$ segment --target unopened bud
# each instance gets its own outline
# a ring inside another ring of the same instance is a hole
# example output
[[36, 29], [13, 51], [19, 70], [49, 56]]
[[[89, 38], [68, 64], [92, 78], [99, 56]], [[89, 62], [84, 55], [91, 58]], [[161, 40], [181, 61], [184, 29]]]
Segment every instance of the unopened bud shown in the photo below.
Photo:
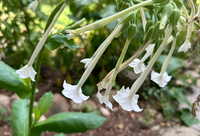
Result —
[[148, 42], [151, 38], [153, 33], [154, 27], [155, 26], [151, 26], [148, 30], [144, 37], [144, 43]]
[[135, 24], [131, 24], [128, 30], [128, 36], [127, 36], [130, 41], [132, 38], [134, 38], [134, 37], [137, 32], [137, 26]]
[[168, 5], [165, 5], [162, 11], [163, 19], [162, 17], [159, 29], [163, 29], [164, 28], [169, 16], [170, 16], [173, 10], [173, 6], [170, 4], [166, 4]]
[[131, 12], [125, 15], [122, 21], [122, 24], [130, 21], [133, 19], [134, 19], [135, 15], [134, 11], [131, 11]]
[[124, 23], [122, 28], [119, 33], [114, 37], [117, 38], [130, 27], [130, 23], [129, 22], [125, 22], [127, 23]]
[[159, 21], [155, 24], [152, 36], [152, 39], [154, 39], [158, 37], [163, 33], [164, 29], [160, 29], [162, 30], [158, 29], [160, 28], [160, 25], [161, 21]]
[[148, 20], [146, 24], [145, 30], [145, 34], [152, 25], [153, 27], [153, 21], [152, 20]]
[[177, 23], [181, 15], [180, 11], [178, 9], [174, 9], [171, 14], [169, 18], [170, 22], [170, 24], [174, 27]]

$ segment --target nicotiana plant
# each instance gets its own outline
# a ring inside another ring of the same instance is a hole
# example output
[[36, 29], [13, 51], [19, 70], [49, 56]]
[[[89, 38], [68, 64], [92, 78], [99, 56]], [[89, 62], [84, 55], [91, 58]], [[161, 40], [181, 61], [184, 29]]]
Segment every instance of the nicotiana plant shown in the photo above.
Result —
[[[15, 136], [32, 135], [37, 136], [44, 130], [67, 133], [79, 132], [83, 132], [90, 129], [94, 129], [101, 125], [106, 119], [94, 113], [63, 113], [57, 114], [41, 122], [39, 122], [40, 117], [48, 110], [51, 105], [53, 96], [51, 92], [47, 93], [40, 99], [37, 107], [33, 106], [34, 99], [39, 76], [41, 62], [45, 41], [48, 48], [53, 50], [57, 48], [63, 43], [72, 50], [79, 48], [73, 41], [74, 36], [80, 35], [85, 32], [105, 26], [110, 23], [117, 20], [117, 24], [110, 34], [99, 46], [95, 53], [89, 58], [81, 60], [81, 63], [85, 63], [85, 70], [77, 85], [71, 85], [64, 80], [62, 94], [66, 97], [71, 99], [76, 103], [81, 103], [89, 98], [89, 96], [84, 95], [81, 89], [97, 63], [114, 38], [118, 38], [122, 33], [126, 35], [126, 41], [114, 69], [109, 72], [104, 79], [97, 84], [98, 89], [97, 96], [101, 104], [103, 103], [112, 110], [112, 104], [109, 100], [110, 91], [115, 84], [115, 81], [117, 74], [128, 66], [132, 67], [136, 74], [141, 73], [138, 79], [132, 84], [131, 88], [126, 88], [123, 86], [113, 97], [124, 110], [138, 112], [142, 111], [142, 107], [139, 107], [138, 103], [139, 95], [136, 93], [152, 69], [154, 64], [165, 48], [170, 48], [168, 55], [162, 65], [160, 72], [151, 71], [151, 80], [158, 84], [161, 87], [165, 87], [171, 78], [166, 71], [171, 57], [176, 46], [180, 46], [178, 52], [187, 52], [192, 46], [190, 39], [192, 32], [199, 27], [197, 20], [198, 20], [200, 13], [200, 8], [195, 15], [195, 7], [192, 0], [187, 0], [191, 11], [188, 13], [182, 0], [149, 0], [145, 1], [141, 0], [116, 0], [117, 7], [120, 12], [80, 28], [74, 29], [75, 26], [79, 25], [81, 21], [71, 26], [67, 27], [62, 32], [56, 33], [51, 32], [52, 28], [67, 4], [68, 5], [75, 0], [64, 0], [53, 10], [49, 18], [43, 35], [36, 47], [30, 59], [26, 65], [18, 70], [14, 70], [3, 62], [0, 63], [1, 67], [0, 68], [0, 86], [8, 90], [14, 90], [22, 99], [16, 101], [12, 108], [11, 119], [11, 125]], [[136, 37], [138, 28], [136, 18], [140, 13], [144, 32], [143, 43], [137, 51], [128, 59], [124, 61], [125, 56], [132, 39]], [[179, 35], [186, 26], [187, 28], [187, 32], [185, 41], [181, 46], [176, 44]], [[35, 0], [29, 6], [33, 11], [37, 10], [37, 4], [43, 1]], [[58, 44], [52, 44], [50, 39], [54, 39]], [[141, 60], [137, 58], [144, 53], [144, 55]], [[101, 92], [104, 88], [106, 90], [103, 96]], [[148, 19], [145, 15], [145, 12], [149, 14]], [[150, 58], [148, 63], [145, 62], [149, 56]], [[26, 100], [30, 98], [30, 103]], [[36, 66], [33, 68], [34, 61]]]

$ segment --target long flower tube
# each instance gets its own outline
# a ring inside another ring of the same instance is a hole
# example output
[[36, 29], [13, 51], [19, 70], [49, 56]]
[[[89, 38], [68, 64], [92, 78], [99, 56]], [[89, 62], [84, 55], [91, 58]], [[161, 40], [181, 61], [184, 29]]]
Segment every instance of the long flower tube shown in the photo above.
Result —
[[[92, 56], [91, 58], [86, 58], [81, 60], [80, 62], [85, 64], [85, 68], [84, 66], [85, 69], [89, 66], [90, 62], [94, 59], [92, 58], [96, 58], [95, 57], [98, 53], [103, 47], [103, 43], [102, 46], [101, 44]], [[121, 24], [122, 19], [123, 17], [119, 20], [119, 21], [115, 28], [116, 29], [120, 24], [123, 25], [125, 24]]]
[[168, 38], [169, 38], [172, 31], [172, 27], [171, 24], [165, 33], [165, 37], [163, 41], [159, 47], [155, 54], [149, 63], [147, 67], [137, 80], [134, 83], [131, 88], [132, 89], [127, 88], [126, 90], [123, 86], [122, 89], [119, 91], [118, 91], [116, 95], [112, 97], [119, 103], [119, 104], [123, 109], [127, 111], [131, 111], [133, 110], [137, 112], [139, 112], [143, 109], [140, 109], [137, 103], [138, 103], [139, 94], [138, 96], [136, 93], [146, 78], [149, 72], [157, 59], [163, 50], [166, 44]]
[[[114, 38], [117, 33], [121, 30], [122, 26], [123, 25], [119, 25], [117, 28], [112, 31], [112, 32], [107, 38], [100, 46], [102, 46], [101, 50], [98, 53], [92, 60], [87, 68], [83, 74], [77, 85], [70, 85], [65, 83], [65, 80], [63, 85], [64, 89], [62, 92], [64, 96], [73, 100], [77, 103], [81, 103], [83, 101], [81, 100], [86, 100], [86, 97], [83, 97], [81, 88], [92, 71], [94, 67], [98, 61], [99, 59], [107, 48], [108, 46]], [[79, 96], [80, 101], [76, 101]], [[85, 99], [82, 99], [83, 98]]]
[[172, 26], [170, 25], [165, 32], [165, 37], [158, 49], [154, 55], [144, 71], [140, 76], [134, 83], [131, 88], [130, 97], [131, 98], [133, 97], [138, 90], [139, 88], [142, 84], [146, 78], [152, 67], [163, 50], [169, 37], [170, 37], [172, 30]]
[[35, 59], [43, 46], [52, 28], [58, 19], [60, 15], [64, 9], [65, 7], [68, 3], [64, 3], [53, 20], [48, 28], [39, 42], [36, 47], [29, 61], [25, 66], [18, 70], [16, 70], [16, 73], [20, 75], [18, 76], [22, 78], [26, 78], [30, 77], [32, 81], [35, 81], [35, 78], [34, 80], [36, 73], [36, 72], [33, 68], [32, 66]]
[[173, 41], [172, 46], [169, 53], [162, 66], [160, 73], [155, 73], [157, 72], [152, 71], [151, 76], [151, 80], [152, 80], [156, 83], [161, 87], [163, 87], [171, 80], [171, 76], [168, 76], [167, 72], [166, 71], [167, 68], [171, 57], [174, 51], [176, 44], [176, 38], [174, 38]]
[[112, 111], [112, 105], [109, 101], [109, 95], [112, 88], [114, 84], [114, 82], [118, 73], [119, 68], [123, 60], [127, 50], [130, 43], [130, 39], [127, 39], [124, 47], [121, 54], [119, 59], [118, 60], [117, 65], [116, 63], [115, 69], [109, 81], [106, 85], [106, 91], [103, 97], [101, 94], [99, 89], [97, 95], [97, 97], [101, 103], [101, 104], [104, 103], [105, 103], [107, 107], [109, 107]]
[[73, 35], [78, 35], [83, 32], [99, 28], [100, 27], [104, 26], [114, 21], [128, 13], [130, 13], [130, 12], [135, 10], [141, 7], [143, 7], [154, 3], [154, 1], [152, 0], [147, 0], [149, 1], [145, 1], [138, 4], [130, 7], [124, 10], [113, 15], [100, 20], [88, 25], [84, 27], [73, 30], [67, 30], [65, 31], [69, 33], [69, 39], [73, 37]]
[[[150, 45], [153, 40], [151, 38], [147, 43], [142, 45], [135, 54], [130, 57], [130, 58], [120, 65], [118, 72], [118, 73], [122, 71], [124, 69], [136, 58]], [[114, 69], [110, 71], [102, 81], [97, 84], [98, 88], [98, 90], [106, 89], [105, 88], [107, 83], [108, 83], [111, 76], [115, 69]]]
[[187, 30], [186, 40], [185, 41], [181, 46], [178, 51], [179, 52], [185, 51], [184, 52], [185, 54], [186, 50], [187, 52], [190, 47], [191, 49], [191, 44], [190, 39], [192, 32], [194, 24], [193, 20], [195, 16], [195, 8], [194, 4], [192, 0], [188, 0], [189, 3], [191, 7], [191, 12], [189, 20], [189, 22]]

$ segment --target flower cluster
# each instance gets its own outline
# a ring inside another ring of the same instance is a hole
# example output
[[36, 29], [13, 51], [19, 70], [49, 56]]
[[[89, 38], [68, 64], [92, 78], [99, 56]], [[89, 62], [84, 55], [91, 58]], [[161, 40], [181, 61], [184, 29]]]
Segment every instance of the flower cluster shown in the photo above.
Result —
[[[161, 87], [165, 87], [172, 77], [168, 75], [167, 70], [170, 60], [176, 46], [177, 37], [185, 26], [187, 26], [187, 30], [186, 39], [184, 43], [179, 48], [178, 52], [187, 52], [189, 48], [191, 48], [190, 38], [193, 30], [194, 24], [194, 18], [200, 16], [200, 5], [197, 13], [195, 15], [195, 7], [192, 0], [188, 0], [191, 8], [191, 13], [189, 16], [184, 5], [180, 0], [169, 0], [162, 4], [164, 1], [158, 0], [152, 0], [144, 1], [135, 5], [131, 1], [125, 2], [121, 0], [117, 0], [117, 3], [119, 12], [109, 17], [100, 20], [93, 23], [77, 29], [73, 30], [67, 30], [69, 40], [75, 35], [79, 35], [84, 32], [98, 28], [106, 25], [116, 20], [118, 21], [118, 23], [112, 32], [104, 41], [99, 47], [96, 51], [91, 58], [86, 58], [80, 61], [85, 64], [85, 71], [82, 76], [77, 85], [73, 85], [69, 84], [64, 81], [63, 85], [64, 89], [61, 93], [66, 97], [71, 99], [77, 103], [81, 103], [90, 97], [84, 95], [81, 88], [84, 84], [88, 77], [91, 73], [98, 61], [103, 54], [114, 38], [116, 38], [123, 33], [127, 34], [127, 39], [115, 68], [109, 73], [107, 75], [101, 82], [97, 84], [98, 88], [97, 97], [101, 103], [103, 103], [112, 110], [112, 104], [109, 100], [110, 92], [114, 84], [117, 74], [128, 66], [132, 67], [135, 73], [140, 75], [138, 79], [134, 82], [130, 89], [123, 86], [113, 97], [125, 111], [134, 111], [139, 112], [143, 110], [138, 106], [138, 99], [140, 95], [136, 94], [138, 90], [151, 70], [156, 61], [166, 46], [170, 47], [170, 50], [165, 60], [162, 65], [160, 73], [152, 71], [151, 76], [151, 80], [156, 83]], [[123, 62], [124, 57], [131, 41], [137, 33], [137, 26], [134, 19], [137, 15], [137, 9], [141, 10], [140, 11], [141, 17], [144, 34], [143, 40], [144, 42], [138, 50], [127, 60]], [[35, 50], [30, 60], [26, 66], [16, 71], [21, 78], [25, 78], [30, 77], [32, 81], [36, 81], [34, 79], [36, 73], [32, 67], [33, 62], [44, 43], [53, 25], [58, 17], [54, 19], [54, 20], [42, 38]], [[158, 17], [154, 14], [153, 20], [146, 20], [145, 13], [143, 12], [149, 12], [143, 7], [151, 4], [155, 4], [155, 8], [162, 9], [161, 13], [162, 18]], [[38, 0], [36, 0], [30, 4], [29, 8], [35, 10], [38, 4]], [[99, 92], [103, 89], [106, 90], [104, 96]], [[142, 53], [145, 55], [141, 57]]]

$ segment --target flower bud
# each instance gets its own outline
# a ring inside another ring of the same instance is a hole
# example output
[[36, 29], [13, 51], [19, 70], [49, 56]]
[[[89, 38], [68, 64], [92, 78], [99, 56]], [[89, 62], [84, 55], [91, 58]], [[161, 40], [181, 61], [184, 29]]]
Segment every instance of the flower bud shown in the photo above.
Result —
[[173, 9], [173, 10], [169, 18], [170, 22], [170, 24], [174, 27], [177, 23], [181, 15], [180, 11], [177, 9]]
[[134, 37], [137, 32], [137, 26], [135, 24], [131, 24], [128, 30], [128, 36], [127, 36], [129, 40], [133, 40], [131, 39], [134, 38]]
[[135, 16], [135, 15], [134, 11], [131, 11], [131, 12], [125, 15], [121, 23], [123, 24], [124, 23], [131, 21]]
[[161, 21], [159, 21], [155, 24], [154, 28], [153, 33], [151, 38], [154, 39], [158, 37], [163, 33], [164, 29], [159, 30], [161, 29], [159, 29]]
[[148, 30], [144, 37], [144, 43], [148, 42], [151, 38], [153, 33], [154, 27], [155, 26], [151, 26]]
[[165, 5], [162, 11], [163, 17], [162, 17], [159, 29], [163, 29], [164, 28], [169, 16], [171, 15], [173, 8], [174, 7], [170, 4], [166, 4], [168, 5]]
[[126, 9], [127, 8], [131, 6], [129, 5], [131, 4], [127, 3], [124, 2], [122, 6], [122, 10]]
[[122, 29], [120, 31], [115, 37], [116, 39], [118, 37], [130, 27], [130, 22], [126, 22], [125, 24], [124, 22]]
[[117, 4], [117, 8], [119, 11], [123, 8], [122, 7], [123, 2], [121, 1], [120, 0]]
[[145, 28], [145, 34], [152, 25], [153, 27], [153, 21], [152, 20], [148, 20], [146, 24], [146, 28], [145, 26], [146, 30]]

